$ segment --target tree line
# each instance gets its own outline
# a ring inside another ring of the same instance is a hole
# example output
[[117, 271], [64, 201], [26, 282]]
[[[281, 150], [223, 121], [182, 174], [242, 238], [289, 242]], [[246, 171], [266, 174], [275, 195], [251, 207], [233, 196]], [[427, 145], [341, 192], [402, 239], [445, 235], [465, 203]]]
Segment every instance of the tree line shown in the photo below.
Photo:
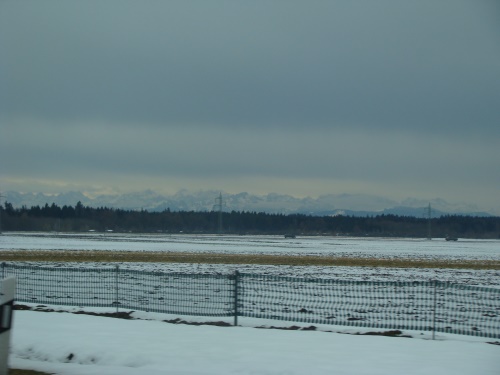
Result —
[[220, 212], [210, 211], [173, 211], [169, 209], [159, 212], [150, 212], [146, 210], [130, 210], [102, 207], [97, 208], [84, 206], [80, 201], [74, 206], [59, 206], [55, 204], [50, 205], [15, 208], [7, 201], [0, 209], [1, 229], [5, 231], [45, 231], [68, 232], [106, 231], [148, 233], [156, 232], [163, 233], [193, 233], [260, 234], [325, 235], [408, 237], [422, 238], [431, 237], [447, 237], [494, 239], [500, 238], [500, 217], [478, 217], [458, 215], [447, 215], [432, 219], [383, 214], [375, 216], [358, 217], [352, 216], [315, 216], [300, 214], [278, 214], [243, 211]]

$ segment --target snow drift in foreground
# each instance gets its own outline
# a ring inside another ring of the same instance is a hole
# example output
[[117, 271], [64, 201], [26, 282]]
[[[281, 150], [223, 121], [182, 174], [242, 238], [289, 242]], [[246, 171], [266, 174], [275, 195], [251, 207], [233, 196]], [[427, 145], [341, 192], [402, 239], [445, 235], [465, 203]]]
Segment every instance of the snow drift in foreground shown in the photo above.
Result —
[[318, 331], [297, 331], [253, 328], [248, 325], [277, 324], [271, 321], [243, 319], [243, 327], [199, 326], [168, 324], [159, 320], [169, 318], [165, 315], [148, 313], [133, 313], [146, 320], [128, 320], [64, 313], [46, 313], [31, 311], [16, 311], [11, 345], [10, 366], [14, 368], [34, 369], [64, 375], [136, 375], [140, 374], [211, 375], [237, 374], [242, 375], [301, 375], [306, 374], [379, 375], [433, 375], [497, 375], [500, 371], [500, 346], [485, 343], [491, 340], [451, 335], [439, 335], [435, 341], [428, 340], [428, 335], [422, 335], [418, 332], [407, 332], [415, 338], [401, 338], [353, 335]]

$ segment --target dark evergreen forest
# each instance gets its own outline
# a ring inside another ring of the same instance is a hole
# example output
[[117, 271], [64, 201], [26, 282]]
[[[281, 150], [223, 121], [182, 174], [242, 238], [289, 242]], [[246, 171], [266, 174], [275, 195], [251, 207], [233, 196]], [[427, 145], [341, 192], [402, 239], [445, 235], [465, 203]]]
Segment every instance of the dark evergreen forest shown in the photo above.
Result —
[[343, 216], [312, 216], [300, 214], [274, 214], [254, 212], [174, 211], [167, 210], [156, 212], [116, 209], [104, 207], [97, 208], [87, 207], [78, 202], [75, 206], [63, 206], [51, 205], [15, 208], [7, 201], [0, 209], [1, 229], [5, 231], [46, 231], [69, 232], [104, 231], [150, 233], [195, 233], [258, 234], [329, 235], [411, 237], [419, 238], [434, 237], [447, 237], [493, 239], [500, 239], [500, 217], [481, 217], [449, 215], [431, 219], [392, 215], [382, 215], [365, 217]]

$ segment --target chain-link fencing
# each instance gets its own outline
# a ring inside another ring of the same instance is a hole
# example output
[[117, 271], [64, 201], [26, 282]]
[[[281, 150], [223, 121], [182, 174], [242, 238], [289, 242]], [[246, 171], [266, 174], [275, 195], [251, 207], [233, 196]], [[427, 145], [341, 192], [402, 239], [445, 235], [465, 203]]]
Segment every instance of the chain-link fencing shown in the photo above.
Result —
[[2, 277], [17, 276], [17, 301], [30, 303], [90, 307], [108, 307], [175, 314], [214, 317], [234, 317], [234, 323], [238, 324], [238, 317], [249, 317], [296, 322], [391, 329], [442, 332], [496, 338], [500, 338], [500, 289], [448, 283], [437, 281], [407, 282], [382, 282], [311, 279], [255, 274], [191, 274], [151, 272], [113, 268], [78, 268], [44, 267], [2, 263], [1, 268]]

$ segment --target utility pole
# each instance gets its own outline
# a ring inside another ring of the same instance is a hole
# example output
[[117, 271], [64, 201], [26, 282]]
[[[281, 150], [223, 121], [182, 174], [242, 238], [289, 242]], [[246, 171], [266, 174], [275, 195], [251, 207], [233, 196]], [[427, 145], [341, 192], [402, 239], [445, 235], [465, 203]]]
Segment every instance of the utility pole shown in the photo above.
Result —
[[216, 204], [215, 203], [214, 207], [218, 208], [218, 233], [219, 235], [222, 234], [222, 209], [223, 203], [222, 194], [220, 193], [219, 197], [215, 198]]

